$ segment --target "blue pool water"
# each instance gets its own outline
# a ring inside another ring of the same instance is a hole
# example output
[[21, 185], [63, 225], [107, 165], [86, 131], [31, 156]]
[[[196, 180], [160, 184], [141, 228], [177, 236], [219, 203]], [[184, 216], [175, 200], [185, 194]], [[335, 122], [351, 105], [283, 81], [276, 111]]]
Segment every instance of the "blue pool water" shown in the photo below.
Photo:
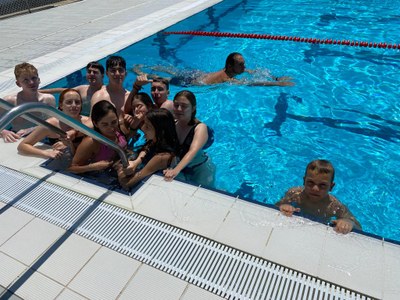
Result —
[[[226, 84], [190, 87], [198, 98], [197, 117], [215, 129], [215, 142], [208, 152], [217, 166], [217, 189], [270, 204], [276, 202], [290, 186], [301, 185], [306, 164], [315, 158], [330, 159], [336, 168], [336, 184], [333, 193], [351, 209], [363, 226], [364, 231], [400, 241], [400, 184], [400, 118], [399, 87], [400, 51], [264, 40], [223, 38], [180, 35], [167, 35], [159, 33], [116, 53], [127, 60], [129, 68], [135, 64], [170, 66], [180, 69], [215, 71], [222, 68], [227, 54], [235, 51], [243, 53], [248, 68], [258, 70], [257, 79], [263, 79], [268, 70], [276, 76], [286, 75], [295, 78], [296, 87], [251, 87]], [[242, 1], [231, 0], [223, 2], [169, 28], [165, 31], [193, 30], [267, 34], [375, 42], [400, 43], [400, 8], [397, 0], [377, 1], [339, 1], [323, 0], [316, 2], [301, 0], [283, 2], [275, 0], [254, 0]], [[125, 83], [130, 90], [135, 77], [131, 71]], [[182, 88], [171, 86], [171, 97]], [[64, 79], [51, 86], [65, 85]]]

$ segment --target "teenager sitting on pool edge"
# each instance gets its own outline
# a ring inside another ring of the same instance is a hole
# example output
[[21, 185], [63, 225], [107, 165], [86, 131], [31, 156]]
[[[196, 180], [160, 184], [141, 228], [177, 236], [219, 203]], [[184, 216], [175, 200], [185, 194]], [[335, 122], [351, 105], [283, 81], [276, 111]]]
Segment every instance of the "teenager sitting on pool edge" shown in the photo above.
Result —
[[209, 134], [210, 132], [206, 124], [199, 121], [196, 117], [196, 107], [197, 103], [195, 95], [191, 92], [187, 90], [183, 90], [175, 95], [174, 100], [174, 114], [176, 121], [175, 125], [179, 141], [179, 150], [178, 154], [179, 162], [177, 166], [171, 169], [163, 170], [166, 181], [170, 181], [176, 178], [192, 182], [203, 186], [214, 187], [216, 167], [204, 151], [205, 145], [209, 145], [208, 141], [212, 138]]
[[335, 226], [334, 230], [339, 233], [347, 234], [354, 228], [361, 230], [360, 224], [346, 206], [341, 203], [338, 199], [329, 193], [335, 185], [334, 180], [334, 169], [331, 163], [326, 160], [314, 160], [307, 165], [304, 177], [304, 187], [298, 187], [290, 188], [282, 199], [276, 203], [282, 213], [287, 216], [292, 216], [294, 212], [300, 212], [317, 218], [326, 223], [330, 222]]
[[147, 142], [143, 147], [135, 160], [129, 161], [129, 165], [126, 169], [121, 165], [117, 166], [118, 176], [119, 181], [122, 187], [127, 190], [146, 177], [158, 171], [168, 168], [174, 163], [174, 159], [177, 152], [178, 140], [176, 133], [173, 115], [167, 109], [155, 109], [148, 112], [145, 118], [141, 129], [144, 133]]
[[[254, 73], [254, 71], [246, 70], [244, 56], [236, 51], [228, 55], [225, 62], [225, 66], [222, 70], [215, 72], [207, 73], [200, 71], [191, 70], [187, 71], [183, 71], [161, 66], [151, 67], [147, 67], [153, 70], [163, 72], [172, 75], [169, 79], [170, 84], [179, 86], [202, 85], [208, 85], [229, 82], [235, 84], [240, 84], [252, 86], [291, 86], [295, 85], [291, 77], [284, 76], [282, 77], [278, 77], [270, 75], [268, 76], [270, 80], [264, 81], [254, 81], [246, 79], [237, 79], [235, 77], [244, 73]], [[141, 75], [143, 74], [138, 64], [132, 69], [136, 74]], [[155, 77], [157, 75], [147, 74], [149, 78]]]

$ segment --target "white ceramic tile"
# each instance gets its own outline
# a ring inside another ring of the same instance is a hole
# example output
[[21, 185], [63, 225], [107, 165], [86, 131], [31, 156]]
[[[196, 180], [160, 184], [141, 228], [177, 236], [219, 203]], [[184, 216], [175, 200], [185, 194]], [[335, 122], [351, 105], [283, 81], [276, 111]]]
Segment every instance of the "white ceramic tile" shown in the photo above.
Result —
[[123, 208], [127, 210], [132, 211], [134, 210], [131, 199], [132, 198], [128, 195], [127, 195], [114, 191], [112, 191], [104, 200], [104, 202]]
[[44, 264], [39, 267], [38, 271], [60, 283], [66, 286], [72, 279], [83, 267], [101, 246], [75, 234], [72, 234], [45, 262]]
[[74, 190], [74, 186], [75, 186], [81, 182], [81, 176], [77, 175], [78, 176], [71, 176], [57, 172], [53, 173], [52, 172], [52, 176], [49, 176], [46, 180], [46, 181], [62, 187], [67, 188], [71, 190]]
[[73, 190], [80, 193], [96, 199], [104, 199], [110, 195], [111, 191], [103, 187], [81, 180], [80, 181], [71, 186], [71, 190]]
[[378, 298], [382, 297], [384, 263], [383, 254], [383, 248], [382, 241], [358, 234], [352, 233], [345, 235], [335, 233], [332, 228], [329, 228], [324, 248], [321, 252], [321, 263], [318, 275], [321, 278], [338, 284], [343, 286]]
[[233, 205], [233, 203], [238, 199], [235, 197], [227, 195], [203, 188], [199, 187], [200, 188], [197, 188], [193, 196], [197, 197], [198, 198], [207, 200], [210, 199], [214, 199], [220, 201], [218, 202], [223, 202], [227, 205]]
[[268, 243], [262, 256], [267, 259], [285, 266], [314, 275], [317, 273], [320, 260], [321, 251], [323, 250], [325, 239], [327, 233], [326, 226], [309, 220], [304, 218], [296, 217], [288, 217], [278, 214], [273, 227]]
[[68, 289], [64, 289], [61, 293], [56, 299], [57, 300], [85, 300], [88, 299], [76, 293], [75, 292]]
[[0, 251], [2, 251], [25, 264], [30, 265], [48, 249], [65, 231], [57, 227], [39, 219], [35, 218], [0, 247]]
[[180, 299], [181, 300], [214, 300], [225, 299], [206, 290], [200, 288], [196, 286], [189, 284], [183, 295]]
[[19, 143], [18, 142], [14, 143], [6, 143], [1, 139], [0, 143], [2, 154], [0, 159], [0, 163], [3, 165], [16, 170], [21, 170], [25, 168], [30, 167], [37, 166], [46, 160], [41, 158], [29, 156], [18, 154], [17, 147]]
[[262, 255], [273, 227], [274, 220], [277, 218], [277, 212], [262, 206], [238, 200], [233, 206], [216, 234], [213, 238], [214, 239], [231, 246], [256, 255]]
[[141, 263], [128, 257], [104, 247], [102, 247], [92, 258], [88, 263], [78, 274], [69, 285], [68, 288], [82, 295], [91, 299], [99, 299], [103, 300], [108, 299], [115, 299], [126, 285]]
[[168, 189], [153, 185], [142, 191], [140, 195], [133, 201], [134, 211], [141, 214], [151, 217], [170, 224], [177, 219], [185, 220], [187, 217], [184, 212], [184, 208], [191, 199], [191, 196], [187, 194], [176, 192], [176, 190]]
[[32, 215], [23, 212], [19, 210], [12, 207], [8, 207], [0, 216], [0, 245], [4, 244], [5, 242], [25, 226], [29, 222], [34, 218]]
[[63, 290], [63, 286], [37, 272], [35, 272], [23, 283], [24, 284], [15, 291], [12, 290], [15, 294], [23, 299], [42, 300], [52, 300], [56, 298], [59, 293]]
[[24, 272], [27, 267], [23, 264], [19, 262], [5, 254], [1, 252], [0, 253], [0, 285], [4, 287], [8, 286], [17, 278]]
[[384, 246], [384, 263], [383, 268], [384, 276], [384, 287], [383, 285], [384, 290], [382, 299], [389, 300], [395, 300], [399, 299], [400, 291], [399, 281], [400, 277], [400, 245], [393, 244], [385, 242], [383, 248]]
[[120, 300], [128, 300], [132, 299], [139, 300], [155, 299], [172, 300], [180, 299], [181, 296], [187, 284], [186, 282], [168, 274], [146, 265], [142, 265], [131, 281], [121, 295]]
[[228, 214], [230, 208], [233, 203], [226, 201], [220, 201], [220, 199], [205, 199], [196, 197], [192, 197], [191, 201], [183, 208], [180, 214], [182, 217], [174, 220], [173, 225], [193, 232], [205, 236], [210, 237], [214, 236]]

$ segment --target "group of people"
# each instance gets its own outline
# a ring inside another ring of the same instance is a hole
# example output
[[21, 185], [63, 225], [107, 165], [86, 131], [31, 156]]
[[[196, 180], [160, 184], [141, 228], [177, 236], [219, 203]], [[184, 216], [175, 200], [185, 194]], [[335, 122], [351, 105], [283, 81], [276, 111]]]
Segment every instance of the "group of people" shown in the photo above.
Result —
[[[16, 84], [22, 89], [19, 93], [3, 98], [14, 106], [29, 102], [41, 102], [54, 106], [56, 102], [52, 93], [59, 93], [58, 109], [68, 116], [93, 129], [122, 148], [127, 149], [128, 145], [140, 143], [139, 132], [143, 133], [145, 141], [131, 152], [128, 166], [122, 166], [115, 151], [92, 137], [85, 135], [54, 117], [47, 119], [48, 123], [59, 128], [65, 132], [67, 137], [63, 138], [46, 127], [33, 125], [20, 118], [14, 120], [11, 127], [2, 131], [1, 135], [5, 142], [16, 142], [20, 140], [18, 151], [22, 154], [49, 158], [59, 162], [58, 167], [74, 173], [99, 173], [111, 168], [116, 171], [120, 185], [125, 189], [129, 189], [144, 178], [158, 171], [162, 171], [167, 182], [178, 178], [208, 187], [214, 187], [216, 168], [205, 150], [213, 139], [212, 132], [208, 126], [196, 118], [197, 99], [190, 90], [182, 90], [175, 95], [172, 101], [168, 100], [170, 80], [177, 82], [176, 78], [164, 78], [139, 72], [130, 92], [123, 87], [126, 74], [126, 62], [121, 56], [112, 56], [107, 59], [105, 69], [99, 62], [90, 62], [86, 67], [86, 77], [88, 84], [74, 87], [39, 90], [40, 81], [37, 69], [29, 63], [22, 63], [15, 67]], [[332, 164], [325, 160], [316, 160], [307, 165], [304, 180], [304, 187], [293, 188], [276, 204], [284, 215], [290, 216], [294, 213], [301, 211], [327, 221], [334, 219], [332, 223], [338, 233], [348, 233], [354, 228], [361, 229], [360, 224], [346, 207], [330, 193], [334, 185], [334, 170]], [[251, 85], [274, 86], [290, 86], [294, 85], [290, 77], [273, 77], [264, 82], [239, 81], [236, 77], [246, 71], [244, 57], [236, 52], [228, 55], [224, 68], [214, 73], [204, 74], [192, 80], [192, 84], [214, 84], [228, 82]], [[36, 144], [45, 140], [52, 144], [51, 150]], [[150, 95], [141, 91], [146, 84], [150, 85]], [[106, 73], [109, 83], [104, 86], [103, 79]]]

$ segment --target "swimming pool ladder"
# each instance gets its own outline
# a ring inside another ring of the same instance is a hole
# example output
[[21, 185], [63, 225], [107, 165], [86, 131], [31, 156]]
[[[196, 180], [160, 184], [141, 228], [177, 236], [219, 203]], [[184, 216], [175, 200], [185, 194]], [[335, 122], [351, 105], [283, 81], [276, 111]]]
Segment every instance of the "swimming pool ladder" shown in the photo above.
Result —
[[54, 126], [28, 113], [31, 112], [40, 112], [53, 117], [57, 118], [64, 123], [88, 136], [89, 136], [101, 143], [106, 145], [116, 151], [120, 157], [122, 165], [127, 168], [128, 164], [128, 160], [124, 151], [121, 147], [99, 133], [76, 120], [66, 115], [61, 111], [49, 105], [42, 103], [25, 103], [15, 107], [10, 104], [4, 104], [5, 101], [1, 99], [1, 106], [4, 108], [11, 108], [0, 120], [0, 131], [7, 127], [14, 119], [20, 116], [27, 118], [37, 124], [39, 121], [39, 125], [45, 126], [59, 134], [65, 137], [66, 133]]

